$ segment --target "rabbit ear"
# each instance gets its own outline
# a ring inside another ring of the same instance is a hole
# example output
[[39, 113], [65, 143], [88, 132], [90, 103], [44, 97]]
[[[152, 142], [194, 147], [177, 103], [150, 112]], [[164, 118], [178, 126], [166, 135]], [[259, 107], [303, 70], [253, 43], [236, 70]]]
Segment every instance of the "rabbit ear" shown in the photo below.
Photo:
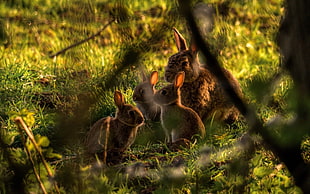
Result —
[[183, 37], [178, 31], [175, 27], [174, 29], [173, 27], [175, 40], [178, 50], [178, 51], [187, 50], [188, 48], [187, 49], [187, 44], [185, 39]]
[[150, 78], [150, 82], [152, 86], [156, 85], [156, 84], [158, 80], [158, 72], [157, 71], [153, 71], [151, 74]]
[[185, 75], [184, 71], [182, 71], [178, 73], [175, 78], [174, 87], [178, 89], [179, 88], [183, 85]]
[[122, 108], [125, 103], [124, 97], [123, 96], [121, 92], [117, 91], [115, 91], [114, 96], [114, 101], [116, 106], [120, 109]]

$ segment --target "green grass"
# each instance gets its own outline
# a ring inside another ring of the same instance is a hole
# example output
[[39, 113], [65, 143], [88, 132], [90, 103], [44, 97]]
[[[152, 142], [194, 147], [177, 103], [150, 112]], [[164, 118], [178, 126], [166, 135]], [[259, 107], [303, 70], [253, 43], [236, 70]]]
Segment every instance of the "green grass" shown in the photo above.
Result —
[[[175, 2], [169, 1], [102, 1], [68, 1], [34, 0], [8, 1], [0, 2], [0, 109], [1, 135], [10, 148], [6, 151], [0, 151], [0, 182], [11, 183], [11, 178], [16, 170], [6, 157], [7, 152], [17, 159], [16, 165], [26, 169], [22, 174], [27, 191], [40, 192], [39, 188], [29, 164], [16, 125], [9, 117], [12, 111], [25, 115], [33, 112], [35, 121], [31, 128], [33, 132], [49, 138], [51, 143], [44, 149], [53, 148], [53, 153], [61, 154], [63, 158], [47, 158], [52, 168], [57, 174], [57, 179], [62, 193], [163, 193], [168, 191], [172, 193], [300, 193], [288, 171], [272, 153], [259, 146], [255, 152], [247, 153], [244, 145], [237, 144], [247, 129], [247, 124], [240, 122], [230, 127], [212, 123], [206, 125], [207, 137], [200, 142], [192, 144], [190, 149], [182, 149], [176, 152], [171, 150], [162, 142], [154, 141], [154, 135], [149, 133], [150, 128], [157, 130], [156, 126], [148, 125], [141, 130], [136, 142], [126, 153], [125, 158], [121, 164], [109, 167], [97, 165], [90, 166], [85, 158], [80, 157], [82, 150], [81, 140], [93, 122], [102, 117], [114, 115], [113, 93], [115, 89], [121, 90], [129, 103], [134, 104], [131, 97], [135, 86], [139, 83], [141, 68], [149, 72], [158, 69], [160, 76], [160, 84], [165, 84], [163, 77], [164, 67], [169, 56], [176, 52], [171, 28], [175, 26], [189, 39], [185, 26], [185, 22], [176, 12]], [[261, 119], [266, 122], [279, 115], [288, 120], [293, 117], [292, 80], [285, 74], [275, 81], [274, 76], [280, 72], [279, 55], [275, 39], [283, 9], [282, 1], [278, 0], [248, 1], [240, 0], [229, 3], [229, 10], [223, 16], [225, 2], [221, 0], [208, 1], [218, 8], [213, 32], [207, 37], [222, 64], [238, 78], [243, 89], [246, 99], [257, 111]], [[74, 48], [55, 58], [49, 58], [50, 55], [95, 33], [108, 21], [111, 15], [117, 16], [117, 23], [113, 23], [96, 38]], [[304, 157], [309, 162], [309, 140], [307, 138], [302, 146]], [[48, 190], [53, 190], [44, 173], [44, 169], [40, 167], [41, 176]], [[109, 83], [109, 77], [127, 62], [131, 66], [117, 73]], [[8, 186], [0, 183], [1, 193], [9, 193]], [[121, 60], [128, 48], [132, 51], [126, 61]], [[149, 39], [160, 29], [160, 39]], [[127, 9], [114, 9], [122, 5]]]

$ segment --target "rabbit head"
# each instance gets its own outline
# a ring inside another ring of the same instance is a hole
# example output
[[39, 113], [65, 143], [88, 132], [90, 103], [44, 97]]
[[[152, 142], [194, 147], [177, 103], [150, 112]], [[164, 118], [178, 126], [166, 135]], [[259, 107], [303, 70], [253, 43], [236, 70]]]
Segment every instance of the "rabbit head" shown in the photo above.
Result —
[[155, 86], [158, 80], [158, 73], [157, 71], [153, 71], [150, 76], [150, 78], [147, 78], [144, 73], [142, 76], [143, 78], [143, 82], [137, 86], [136, 87], [134, 90], [133, 97], [134, 102], [139, 103], [148, 103], [152, 101], [153, 100], [153, 96], [155, 92]]
[[121, 92], [117, 91], [115, 91], [114, 96], [114, 100], [115, 104], [117, 107], [116, 115], [115, 117], [121, 122], [129, 126], [135, 126], [133, 127], [139, 126], [143, 124], [144, 120], [143, 116], [139, 109], [130, 104], [126, 104], [123, 96]]
[[176, 28], [173, 28], [174, 32], [175, 41], [179, 52], [169, 57], [168, 63], [166, 67], [165, 68], [165, 80], [171, 83], [172, 83], [175, 77], [178, 73], [178, 72], [183, 71], [185, 72], [185, 82], [191, 82], [195, 80], [196, 80], [199, 75], [199, 68], [198, 52], [197, 48], [195, 44], [191, 44], [191, 45], [190, 49], [188, 49], [186, 41]]
[[181, 103], [180, 90], [180, 89], [184, 82], [185, 77], [185, 73], [183, 71], [179, 72], [178, 72], [175, 77], [174, 82], [173, 84], [170, 84], [159, 90], [155, 93], [154, 98], [155, 103], [156, 103], [162, 106], [165, 105], [176, 104], [174, 103], [179, 104]]

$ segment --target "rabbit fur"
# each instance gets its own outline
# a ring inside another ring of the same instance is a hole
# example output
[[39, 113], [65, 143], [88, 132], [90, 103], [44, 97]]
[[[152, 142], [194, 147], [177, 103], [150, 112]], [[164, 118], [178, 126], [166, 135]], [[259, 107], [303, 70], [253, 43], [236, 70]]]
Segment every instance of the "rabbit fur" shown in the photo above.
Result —
[[[224, 121], [229, 124], [230, 124], [237, 120], [240, 114], [237, 109], [227, 97], [223, 89], [224, 86], [220, 85], [216, 78], [209, 70], [207, 65], [202, 66], [199, 61], [198, 56], [198, 51], [195, 44], [192, 44], [190, 48], [187, 47], [186, 41], [176, 28], [173, 28], [174, 32], [175, 41], [179, 52], [169, 57], [168, 63], [165, 68], [165, 80], [172, 83], [177, 73], [181, 71], [185, 71], [185, 80], [181, 89], [181, 99], [183, 105], [191, 108], [196, 111], [203, 121], [213, 118], [220, 121]], [[235, 77], [227, 70], [223, 68], [224, 73], [237, 93], [242, 96], [241, 88]]]
[[98, 153], [115, 151], [121, 153], [131, 146], [134, 141], [135, 140], [138, 128], [144, 123], [144, 119], [142, 114], [139, 109], [130, 104], [126, 104], [123, 96], [121, 92], [115, 90], [114, 97], [114, 102], [117, 107], [116, 116], [114, 117], [106, 117], [99, 120], [92, 126], [86, 137], [86, 152], [90, 154], [94, 154]]
[[180, 139], [189, 139], [196, 134], [200, 134], [203, 138], [205, 135], [205, 128], [203, 123], [197, 113], [190, 108], [183, 106], [181, 102], [180, 89], [184, 81], [184, 76], [185, 78], [184, 72], [179, 72], [175, 77], [174, 83], [167, 86], [157, 91], [154, 96], [154, 101], [161, 106], [161, 122], [166, 134], [169, 143], [173, 143]]
[[154, 104], [153, 98], [155, 91], [155, 86], [158, 80], [158, 73], [157, 71], [153, 71], [148, 79], [143, 73], [143, 82], [136, 86], [134, 90], [133, 96], [133, 100], [136, 104], [136, 105], [142, 113], [144, 116], [146, 120], [156, 121], [154, 122], [160, 121], [160, 108], [155, 102]]

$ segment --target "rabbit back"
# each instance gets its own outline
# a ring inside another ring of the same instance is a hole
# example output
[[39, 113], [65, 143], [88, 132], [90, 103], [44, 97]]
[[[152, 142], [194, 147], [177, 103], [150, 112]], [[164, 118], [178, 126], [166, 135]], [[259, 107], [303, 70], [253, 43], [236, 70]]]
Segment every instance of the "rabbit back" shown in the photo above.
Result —
[[86, 138], [85, 142], [86, 152], [90, 154], [94, 154], [100, 152], [102, 152], [107, 144], [107, 142], [106, 142], [109, 137], [109, 131], [107, 131], [108, 123], [110, 118], [108, 117], [106, 117], [99, 120], [91, 127], [90, 131], [86, 134]]

